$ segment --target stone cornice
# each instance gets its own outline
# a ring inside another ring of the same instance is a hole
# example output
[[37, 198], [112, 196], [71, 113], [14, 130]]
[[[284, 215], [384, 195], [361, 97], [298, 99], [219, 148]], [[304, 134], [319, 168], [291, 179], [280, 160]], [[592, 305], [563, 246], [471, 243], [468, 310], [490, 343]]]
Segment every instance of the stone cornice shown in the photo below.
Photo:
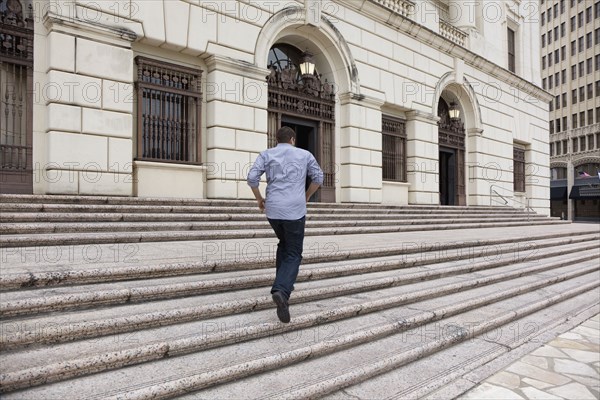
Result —
[[550, 136], [550, 141], [553, 142], [571, 139], [571, 138], [582, 137], [600, 132], [600, 123], [596, 123], [598, 124], [588, 125], [583, 127], [572, 129], [565, 131], [554, 133]]
[[484, 135], [483, 134], [483, 129], [477, 128], [471, 128], [467, 130], [468, 136], [472, 137], [476, 137]]
[[438, 116], [428, 113], [416, 110], [413, 110], [406, 113], [407, 122], [408, 121], [415, 121], [424, 122], [437, 125], [440, 119]]
[[368, 107], [374, 109], [380, 110], [385, 101], [371, 96], [367, 96], [362, 94], [358, 94], [350, 92], [346, 92], [348, 93], [343, 93], [338, 96], [340, 101], [340, 105], [351, 104], [357, 104]]
[[269, 74], [270, 70], [266, 68], [261, 68], [241, 60], [238, 60], [227, 57], [216, 55], [211, 55], [205, 59], [207, 67], [207, 72], [210, 73], [216, 70], [227, 72], [232, 74], [262, 81], [266, 82], [266, 78]]
[[548, 92], [502, 67], [453, 42], [428, 28], [414, 21], [388, 9], [371, 0], [336, 0], [349, 8], [360, 12], [387, 26], [395, 28], [399, 31], [423, 43], [449, 55], [463, 60], [467, 64], [513, 87], [547, 103], [555, 97]]
[[[550, 159], [551, 163], [557, 164], [560, 163], [571, 163], [580, 165], [585, 163], [588, 161], [591, 163], [596, 163], [600, 161], [600, 155], [598, 155], [597, 151], [591, 150], [584, 151], [580, 151], [573, 153], [566, 154], [562, 154], [557, 156], [551, 156]], [[587, 161], [582, 163], [582, 160]]]
[[[137, 40], [140, 35], [135, 30], [141, 32], [141, 24], [138, 22], [121, 19], [117, 22], [107, 23], [110, 19], [97, 18], [93, 19], [86, 19], [78, 16], [84, 14], [80, 12], [81, 6], [77, 6], [76, 11], [73, 15], [64, 15], [57, 13], [52, 6], [43, 18], [43, 23], [48, 31], [58, 31], [75, 36], [82, 37], [87, 37], [98, 40], [125, 47], [130, 47], [131, 43]], [[124, 27], [125, 23], [129, 23], [134, 30]]]
[[142, 167], [148, 169], [156, 169], [179, 170], [202, 171], [206, 171], [207, 167], [203, 165], [197, 165], [181, 164], [171, 163], [153, 162], [137, 160], [133, 160], [133, 165], [134, 169]]

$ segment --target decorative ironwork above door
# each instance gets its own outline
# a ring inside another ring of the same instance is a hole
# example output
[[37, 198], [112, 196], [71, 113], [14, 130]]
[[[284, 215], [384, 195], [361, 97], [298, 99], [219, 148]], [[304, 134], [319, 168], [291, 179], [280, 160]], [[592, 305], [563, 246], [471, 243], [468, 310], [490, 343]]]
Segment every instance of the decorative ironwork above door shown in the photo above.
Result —
[[303, 73], [299, 66], [303, 56], [307, 58], [307, 53], [300, 53], [299, 50], [289, 45], [277, 45], [271, 49], [269, 60], [269, 68], [272, 72], [266, 77], [269, 89], [269, 108], [276, 109], [299, 116], [305, 116], [317, 119], [334, 121], [335, 117], [334, 86], [325, 79], [324, 83], [315, 69], [312, 73]]
[[465, 149], [465, 131], [463, 122], [457, 118], [450, 118], [450, 109], [447, 103], [441, 98], [438, 105], [438, 115], [441, 119], [438, 123], [439, 133], [439, 146], [447, 146], [459, 149]]

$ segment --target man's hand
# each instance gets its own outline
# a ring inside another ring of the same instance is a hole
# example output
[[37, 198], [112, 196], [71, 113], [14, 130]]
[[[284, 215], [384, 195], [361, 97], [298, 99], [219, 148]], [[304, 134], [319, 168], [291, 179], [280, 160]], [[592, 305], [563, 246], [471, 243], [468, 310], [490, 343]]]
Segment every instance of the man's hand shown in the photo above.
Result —
[[262, 213], [263, 212], [265, 211], [265, 199], [262, 198], [262, 197], [259, 199], [257, 199], [258, 206]]
[[252, 187], [251, 189], [256, 199], [258, 206], [262, 213], [265, 209], [265, 200], [262, 196], [258, 187]]
[[313, 194], [317, 191], [320, 186], [320, 185], [315, 183], [311, 183], [309, 186], [308, 190], [306, 192], [306, 202], [308, 203], [309, 200]]

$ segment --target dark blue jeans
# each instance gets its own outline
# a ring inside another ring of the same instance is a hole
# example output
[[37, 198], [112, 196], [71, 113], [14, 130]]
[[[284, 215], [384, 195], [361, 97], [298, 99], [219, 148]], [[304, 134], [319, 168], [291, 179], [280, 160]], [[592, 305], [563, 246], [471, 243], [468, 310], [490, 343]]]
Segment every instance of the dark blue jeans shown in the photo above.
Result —
[[294, 284], [296, 280], [302, 258], [303, 244], [305, 225], [305, 216], [297, 220], [268, 219], [279, 241], [276, 254], [276, 277], [270, 292], [281, 291], [288, 300], [294, 288]]

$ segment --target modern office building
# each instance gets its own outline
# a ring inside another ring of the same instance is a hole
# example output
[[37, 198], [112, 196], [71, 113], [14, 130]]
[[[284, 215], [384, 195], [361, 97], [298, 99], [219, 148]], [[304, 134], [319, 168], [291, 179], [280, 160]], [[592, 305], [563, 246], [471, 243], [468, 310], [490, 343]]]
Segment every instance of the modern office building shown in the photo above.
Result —
[[252, 198], [244, 177], [259, 152], [273, 144], [274, 132], [284, 124], [297, 130], [299, 146], [313, 152], [325, 171], [325, 183], [320, 192], [318, 201], [405, 204], [486, 205], [494, 204], [529, 205], [536, 211], [549, 214], [548, 93], [541, 89], [539, 24], [531, 18], [532, 9], [538, 12], [539, 0], [493, 0], [478, 2], [462, 0], [334, 0], [244, 1], [152, 0], [37, 1], [7, 0], [0, 2], [2, 78], [2, 192], [202, 198]]
[[541, 26], [542, 68], [542, 87], [554, 95], [554, 99], [550, 102], [550, 119], [549, 123], [550, 137], [551, 174], [551, 203], [552, 215], [572, 219], [600, 219], [600, 193], [599, 182], [600, 160], [600, 0], [541, 0], [540, 20]]

